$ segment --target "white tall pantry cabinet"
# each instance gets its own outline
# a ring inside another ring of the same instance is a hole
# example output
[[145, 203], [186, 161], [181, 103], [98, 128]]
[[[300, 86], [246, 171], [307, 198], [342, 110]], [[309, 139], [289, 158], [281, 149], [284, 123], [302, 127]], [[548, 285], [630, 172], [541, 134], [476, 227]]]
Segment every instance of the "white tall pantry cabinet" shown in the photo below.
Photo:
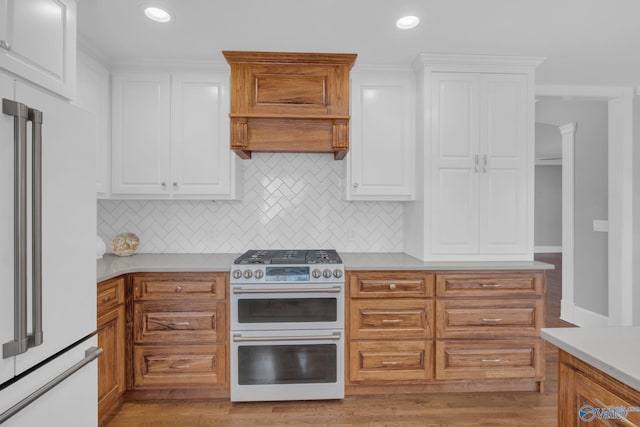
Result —
[[405, 210], [405, 245], [408, 253], [424, 260], [475, 260], [480, 261], [531, 260], [533, 256], [534, 168], [534, 69], [541, 61], [536, 58], [527, 58], [422, 54], [415, 62], [418, 92], [418, 157], [422, 166], [418, 173], [416, 202], [408, 204]]

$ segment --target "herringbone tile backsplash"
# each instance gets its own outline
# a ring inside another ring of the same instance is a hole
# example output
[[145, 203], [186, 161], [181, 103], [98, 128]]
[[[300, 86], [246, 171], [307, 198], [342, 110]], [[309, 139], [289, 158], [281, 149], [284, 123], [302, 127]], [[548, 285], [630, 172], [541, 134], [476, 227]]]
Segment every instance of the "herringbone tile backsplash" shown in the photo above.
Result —
[[110, 240], [118, 233], [129, 230], [140, 237], [141, 245], [138, 251], [144, 253], [190, 253], [238, 252], [258, 248], [332, 248], [347, 252], [401, 252], [403, 248], [403, 205], [399, 202], [345, 202], [343, 195], [344, 162], [333, 160], [333, 155], [323, 154], [254, 154], [253, 159], [242, 161], [244, 172], [244, 189], [242, 199], [237, 201], [181, 201], [99, 200], [98, 205], [98, 233], [110, 249]]

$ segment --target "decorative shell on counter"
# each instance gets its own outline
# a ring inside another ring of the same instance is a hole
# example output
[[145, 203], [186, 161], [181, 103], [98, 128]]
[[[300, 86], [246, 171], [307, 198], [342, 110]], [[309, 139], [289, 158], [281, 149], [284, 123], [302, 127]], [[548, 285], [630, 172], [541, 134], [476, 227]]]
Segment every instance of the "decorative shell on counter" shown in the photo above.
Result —
[[111, 243], [111, 248], [113, 253], [118, 256], [129, 256], [133, 254], [138, 248], [140, 243], [140, 239], [136, 234], [129, 232], [124, 232], [116, 235], [113, 239]]

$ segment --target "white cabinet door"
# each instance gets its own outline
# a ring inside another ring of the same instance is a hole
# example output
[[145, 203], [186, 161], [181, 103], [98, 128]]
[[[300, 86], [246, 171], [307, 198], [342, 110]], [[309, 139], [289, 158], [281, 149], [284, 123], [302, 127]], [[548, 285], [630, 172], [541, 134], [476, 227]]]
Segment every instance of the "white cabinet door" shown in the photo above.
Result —
[[345, 196], [347, 200], [411, 200], [415, 197], [414, 190], [415, 134], [413, 125], [414, 109], [413, 83], [410, 73], [402, 71], [373, 71], [371, 72], [353, 72], [351, 80], [351, 136], [350, 149], [346, 162]]
[[5, 69], [50, 90], [70, 99], [75, 96], [76, 48], [76, 0], [0, 0], [0, 67]]
[[122, 194], [170, 195], [170, 75], [163, 73], [114, 73], [112, 80], [113, 87], [112, 110], [112, 194]]
[[526, 251], [527, 199], [528, 195], [527, 174], [527, 127], [526, 76], [513, 74], [489, 74], [481, 76], [480, 82], [481, 92], [480, 149], [481, 157], [480, 192], [479, 229], [480, 252], [489, 254], [510, 253], [521, 253]]
[[229, 150], [229, 75], [225, 73], [191, 74], [173, 73], [171, 79], [172, 91], [171, 110], [171, 191], [175, 197], [198, 195], [215, 195], [224, 198], [235, 197], [234, 177], [237, 157]]
[[431, 227], [433, 252], [437, 254], [497, 254], [522, 253], [526, 251], [528, 186], [527, 179], [527, 128], [526, 75], [512, 74], [447, 73], [434, 73], [432, 79], [432, 220]]
[[434, 73], [432, 83], [432, 169], [431, 184], [433, 189], [431, 206], [432, 218], [431, 228], [432, 242], [433, 253], [455, 254], [476, 253], [478, 249], [478, 215], [479, 131], [478, 99], [480, 94], [477, 75], [466, 73]]
[[99, 198], [109, 196], [111, 184], [110, 172], [111, 158], [110, 141], [109, 72], [104, 66], [88, 56], [79, 52], [78, 57], [77, 84], [77, 95], [75, 101], [77, 105], [93, 114], [96, 121], [94, 140], [96, 145], [96, 190]]

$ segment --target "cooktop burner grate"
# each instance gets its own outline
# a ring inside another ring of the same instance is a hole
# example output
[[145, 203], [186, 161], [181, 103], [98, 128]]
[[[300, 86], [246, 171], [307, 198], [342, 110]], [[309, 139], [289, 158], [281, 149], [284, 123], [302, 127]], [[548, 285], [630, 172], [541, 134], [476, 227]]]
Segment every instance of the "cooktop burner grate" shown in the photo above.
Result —
[[342, 260], [335, 250], [249, 250], [235, 260], [233, 264], [341, 264]]

